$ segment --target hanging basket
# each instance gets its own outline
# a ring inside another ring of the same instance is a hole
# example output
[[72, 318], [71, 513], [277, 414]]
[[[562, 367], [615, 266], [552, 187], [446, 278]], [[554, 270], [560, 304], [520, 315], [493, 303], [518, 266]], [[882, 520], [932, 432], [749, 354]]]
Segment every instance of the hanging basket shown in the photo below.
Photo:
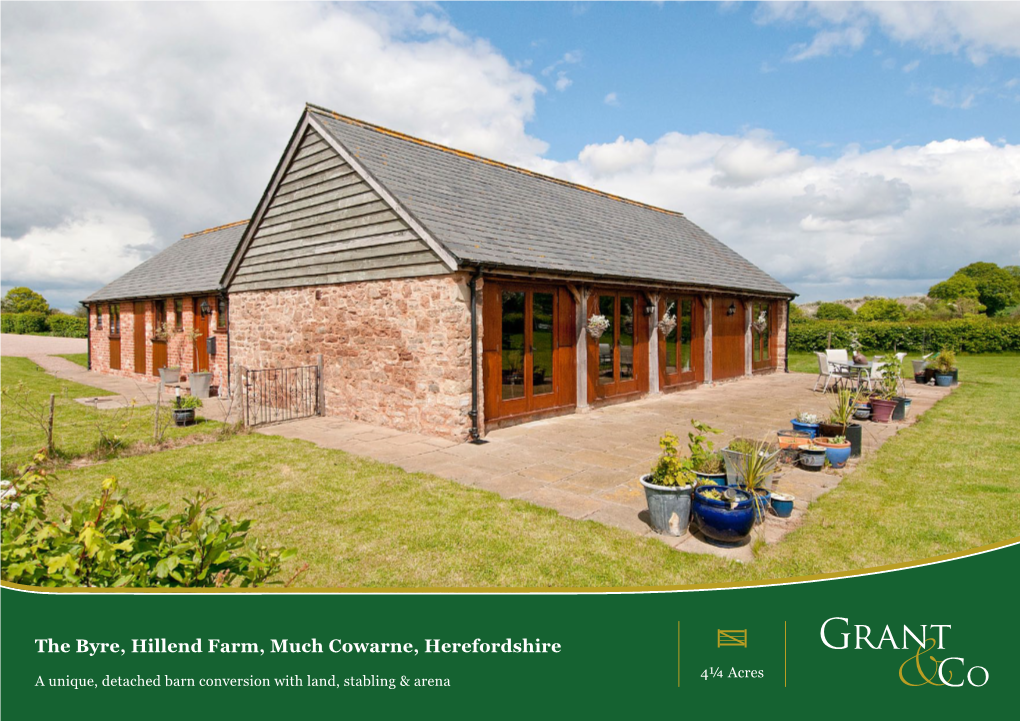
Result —
[[767, 312], [763, 309], [759, 314], [757, 319], [752, 323], [752, 327], [759, 333], [763, 333], [767, 330], [768, 326]]
[[605, 316], [596, 314], [591, 316], [587, 322], [587, 332], [593, 339], [598, 340], [610, 326], [610, 321]]
[[677, 318], [673, 315], [665, 315], [658, 323], [658, 329], [664, 336], [668, 336], [677, 326]]

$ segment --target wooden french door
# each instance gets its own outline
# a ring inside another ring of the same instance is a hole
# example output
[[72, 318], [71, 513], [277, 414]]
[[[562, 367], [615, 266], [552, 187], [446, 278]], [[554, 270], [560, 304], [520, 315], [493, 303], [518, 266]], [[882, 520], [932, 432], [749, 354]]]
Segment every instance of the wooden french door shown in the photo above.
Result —
[[121, 348], [120, 325], [120, 308], [119, 304], [110, 304], [109, 335], [109, 361], [110, 369], [115, 370], [121, 370]]
[[752, 346], [752, 370], [757, 371], [770, 369], [776, 367], [776, 339], [774, 327], [778, 304], [773, 301], [753, 301], [752, 306], [751, 324]]
[[712, 341], [713, 381], [743, 376], [745, 372], [745, 353], [746, 347], [744, 301], [734, 297], [715, 297], [713, 301], [712, 321], [713, 325]]
[[588, 358], [589, 398], [600, 399], [648, 391], [648, 336], [645, 309], [646, 303], [642, 294], [635, 291], [600, 291], [589, 296], [588, 309], [588, 319], [595, 315], [603, 315], [609, 322], [609, 327], [598, 340], [588, 334]]
[[574, 321], [573, 300], [564, 287], [489, 281], [484, 285], [483, 316], [484, 395], [486, 419], [491, 420], [534, 413], [576, 403], [575, 364], [573, 355]]
[[134, 372], [141, 374], [146, 374], [146, 329], [145, 325], [146, 307], [146, 302], [135, 302], [133, 305], [133, 328], [134, 362]]
[[201, 304], [204, 299], [211, 310], [212, 306], [207, 298], [195, 297], [192, 304], [193, 326], [197, 336], [194, 342], [193, 369], [197, 372], [209, 370], [209, 362], [206, 341], [209, 336], [209, 315], [201, 313]]
[[[659, 357], [660, 389], [691, 383], [702, 382], [704, 378], [704, 314], [701, 300], [697, 297], [665, 294], [659, 301], [658, 314], [660, 325], [658, 349]], [[668, 333], [663, 332], [661, 322], [668, 317], [676, 322]]]

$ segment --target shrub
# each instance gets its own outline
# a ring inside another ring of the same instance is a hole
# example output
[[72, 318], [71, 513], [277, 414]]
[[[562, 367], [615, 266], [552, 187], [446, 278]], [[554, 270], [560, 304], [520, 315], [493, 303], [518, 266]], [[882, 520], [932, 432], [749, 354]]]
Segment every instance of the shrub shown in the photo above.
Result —
[[906, 314], [905, 307], [893, 299], [883, 298], [874, 298], [866, 301], [858, 308], [856, 316], [859, 320], [868, 321], [898, 321], [903, 320]]
[[268, 548], [249, 537], [250, 520], [235, 522], [210, 504], [210, 497], [199, 492], [181, 513], [166, 517], [166, 505], [154, 508], [128, 501], [113, 478], [104, 479], [99, 497], [64, 506], [61, 514], [51, 512], [52, 501], [46, 480], [46, 472], [40, 468], [46, 456], [39, 453], [32, 464], [20, 470], [20, 477], [3, 489], [1, 564], [3, 580], [35, 586], [144, 587], [201, 587], [239, 585], [243, 587], [265, 585], [279, 572], [281, 563], [295, 552]]
[[2, 307], [2, 312], [7, 313], [19, 314], [27, 312], [35, 312], [46, 314], [52, 312], [44, 296], [24, 286], [10, 289], [0, 303]]
[[693, 484], [695, 479], [691, 459], [680, 455], [679, 450], [679, 438], [671, 432], [667, 432], [660, 439], [659, 444], [662, 452], [651, 470], [651, 484], [667, 487], [678, 487]]
[[20, 334], [45, 333], [49, 330], [46, 323], [47, 315], [40, 312], [25, 312], [23, 313], [7, 313], [3, 314], [2, 326], [2, 332]]
[[840, 303], [828, 302], [819, 304], [815, 316], [819, 320], [850, 320], [854, 318], [854, 311], [850, 308]]
[[88, 329], [87, 319], [61, 313], [57, 313], [47, 317], [47, 323], [50, 330], [56, 336], [72, 338], [86, 338]]
[[826, 349], [830, 332], [832, 347], [850, 347], [852, 332], [856, 332], [862, 347], [872, 349], [897, 349], [911, 351], [929, 351], [935, 348], [947, 347], [969, 353], [985, 353], [1009, 351], [1020, 351], [1020, 321], [973, 316], [966, 318], [943, 321], [907, 322], [848, 322], [812, 320], [790, 325], [788, 337], [791, 351], [818, 351]]

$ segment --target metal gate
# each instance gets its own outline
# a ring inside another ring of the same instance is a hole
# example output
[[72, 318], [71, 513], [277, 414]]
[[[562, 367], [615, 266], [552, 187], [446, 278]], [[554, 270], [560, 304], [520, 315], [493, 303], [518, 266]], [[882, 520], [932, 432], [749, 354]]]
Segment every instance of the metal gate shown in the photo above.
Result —
[[318, 415], [321, 411], [320, 391], [321, 387], [321, 371], [318, 365], [282, 368], [254, 369], [240, 368], [240, 387], [243, 410], [243, 419], [246, 426], [256, 426]]

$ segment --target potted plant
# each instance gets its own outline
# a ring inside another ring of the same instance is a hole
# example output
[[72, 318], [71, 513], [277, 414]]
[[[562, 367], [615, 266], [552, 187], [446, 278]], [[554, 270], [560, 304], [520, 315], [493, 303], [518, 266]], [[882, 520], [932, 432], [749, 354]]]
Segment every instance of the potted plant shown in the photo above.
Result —
[[804, 412], [800, 412], [796, 419], [791, 419], [791, 424], [794, 430], [805, 431], [809, 433], [809, 437], [813, 439], [817, 435], [820, 418], [815, 414]]
[[711, 539], [726, 543], [740, 543], [745, 541], [753, 528], [755, 520], [755, 503], [750, 493], [738, 488], [709, 485], [700, 485], [694, 491], [694, 502], [693, 513], [702, 534]]
[[738, 461], [740, 474], [744, 483], [739, 487], [751, 494], [754, 503], [755, 517], [755, 523], [759, 524], [764, 522], [771, 498], [770, 492], [766, 485], [770, 485], [775, 465], [776, 454], [772, 453], [774, 446], [765, 440], [753, 441], [750, 451], [741, 455]]
[[791, 464], [796, 463], [799, 457], [801, 447], [810, 443], [812, 439], [807, 431], [787, 430], [781, 430], [777, 432], [780, 451], [779, 461], [783, 463], [787, 463]]
[[815, 444], [824, 448], [824, 455], [830, 466], [834, 468], [843, 468], [851, 455], [851, 445], [845, 436], [840, 435], [830, 438], [819, 438], [815, 440]]
[[762, 485], [770, 488], [772, 476], [778, 461], [779, 448], [773, 444], [765, 442], [758, 442], [748, 439], [734, 439], [722, 452], [725, 464], [727, 481], [728, 486], [746, 486], [742, 468], [747, 464], [743, 457], [752, 454], [763, 455], [765, 462], [765, 474]]
[[599, 340], [604, 333], [610, 328], [610, 321], [604, 315], [598, 314], [594, 314], [587, 320], [587, 332], [594, 340]]
[[936, 386], [947, 387], [954, 385], [958, 382], [958, 370], [956, 366], [956, 359], [955, 352], [947, 348], [943, 348], [938, 354], [931, 365], [934, 370]]
[[[178, 365], [174, 366], [166, 366], [158, 369], [160, 380], [163, 385], [175, 384], [179, 382], [180, 378], [180, 363], [179, 365], [180, 351], [178, 347]], [[168, 325], [166, 322], [155, 325], [153, 332], [152, 342], [170, 343], [171, 333]]]
[[659, 444], [662, 452], [649, 473], [639, 479], [644, 488], [652, 527], [658, 532], [674, 536], [683, 536], [687, 531], [690, 522], [691, 510], [691, 495], [696, 479], [690, 459], [679, 454], [679, 439], [675, 434], [668, 432], [660, 438]]
[[176, 395], [172, 409], [173, 418], [175, 425], [180, 427], [195, 424], [195, 410], [203, 405], [201, 399], [191, 395]]
[[691, 423], [695, 430], [688, 433], [689, 442], [688, 447], [693, 469], [699, 484], [706, 483], [721, 485], [726, 485], [726, 476], [724, 459], [721, 453], [715, 450], [712, 442], [707, 440], [707, 433], [717, 434], [722, 431], [713, 428], [702, 422], [692, 419]]
[[896, 397], [896, 386], [897, 382], [893, 377], [895, 371], [889, 370], [891, 364], [885, 362], [882, 366], [884, 374], [882, 378], [882, 382], [878, 389], [871, 395], [870, 400], [872, 412], [872, 420], [881, 423], [889, 423], [898, 404]]
[[852, 458], [860, 456], [862, 451], [862, 428], [860, 424], [854, 422], [858, 406], [862, 398], [862, 392], [849, 389], [841, 389], [833, 397], [831, 412], [827, 422], [821, 424], [819, 429], [822, 436], [827, 437], [843, 436], [850, 444]]
[[826, 449], [822, 446], [813, 443], [801, 448], [800, 461], [801, 466], [806, 470], [814, 472], [820, 471], [824, 465]]
[[[191, 395], [201, 398], [208, 398], [212, 375], [209, 371], [191, 371], [188, 375], [189, 388]], [[184, 332], [184, 336], [188, 344], [194, 348], [195, 345], [204, 334], [195, 327]]]

